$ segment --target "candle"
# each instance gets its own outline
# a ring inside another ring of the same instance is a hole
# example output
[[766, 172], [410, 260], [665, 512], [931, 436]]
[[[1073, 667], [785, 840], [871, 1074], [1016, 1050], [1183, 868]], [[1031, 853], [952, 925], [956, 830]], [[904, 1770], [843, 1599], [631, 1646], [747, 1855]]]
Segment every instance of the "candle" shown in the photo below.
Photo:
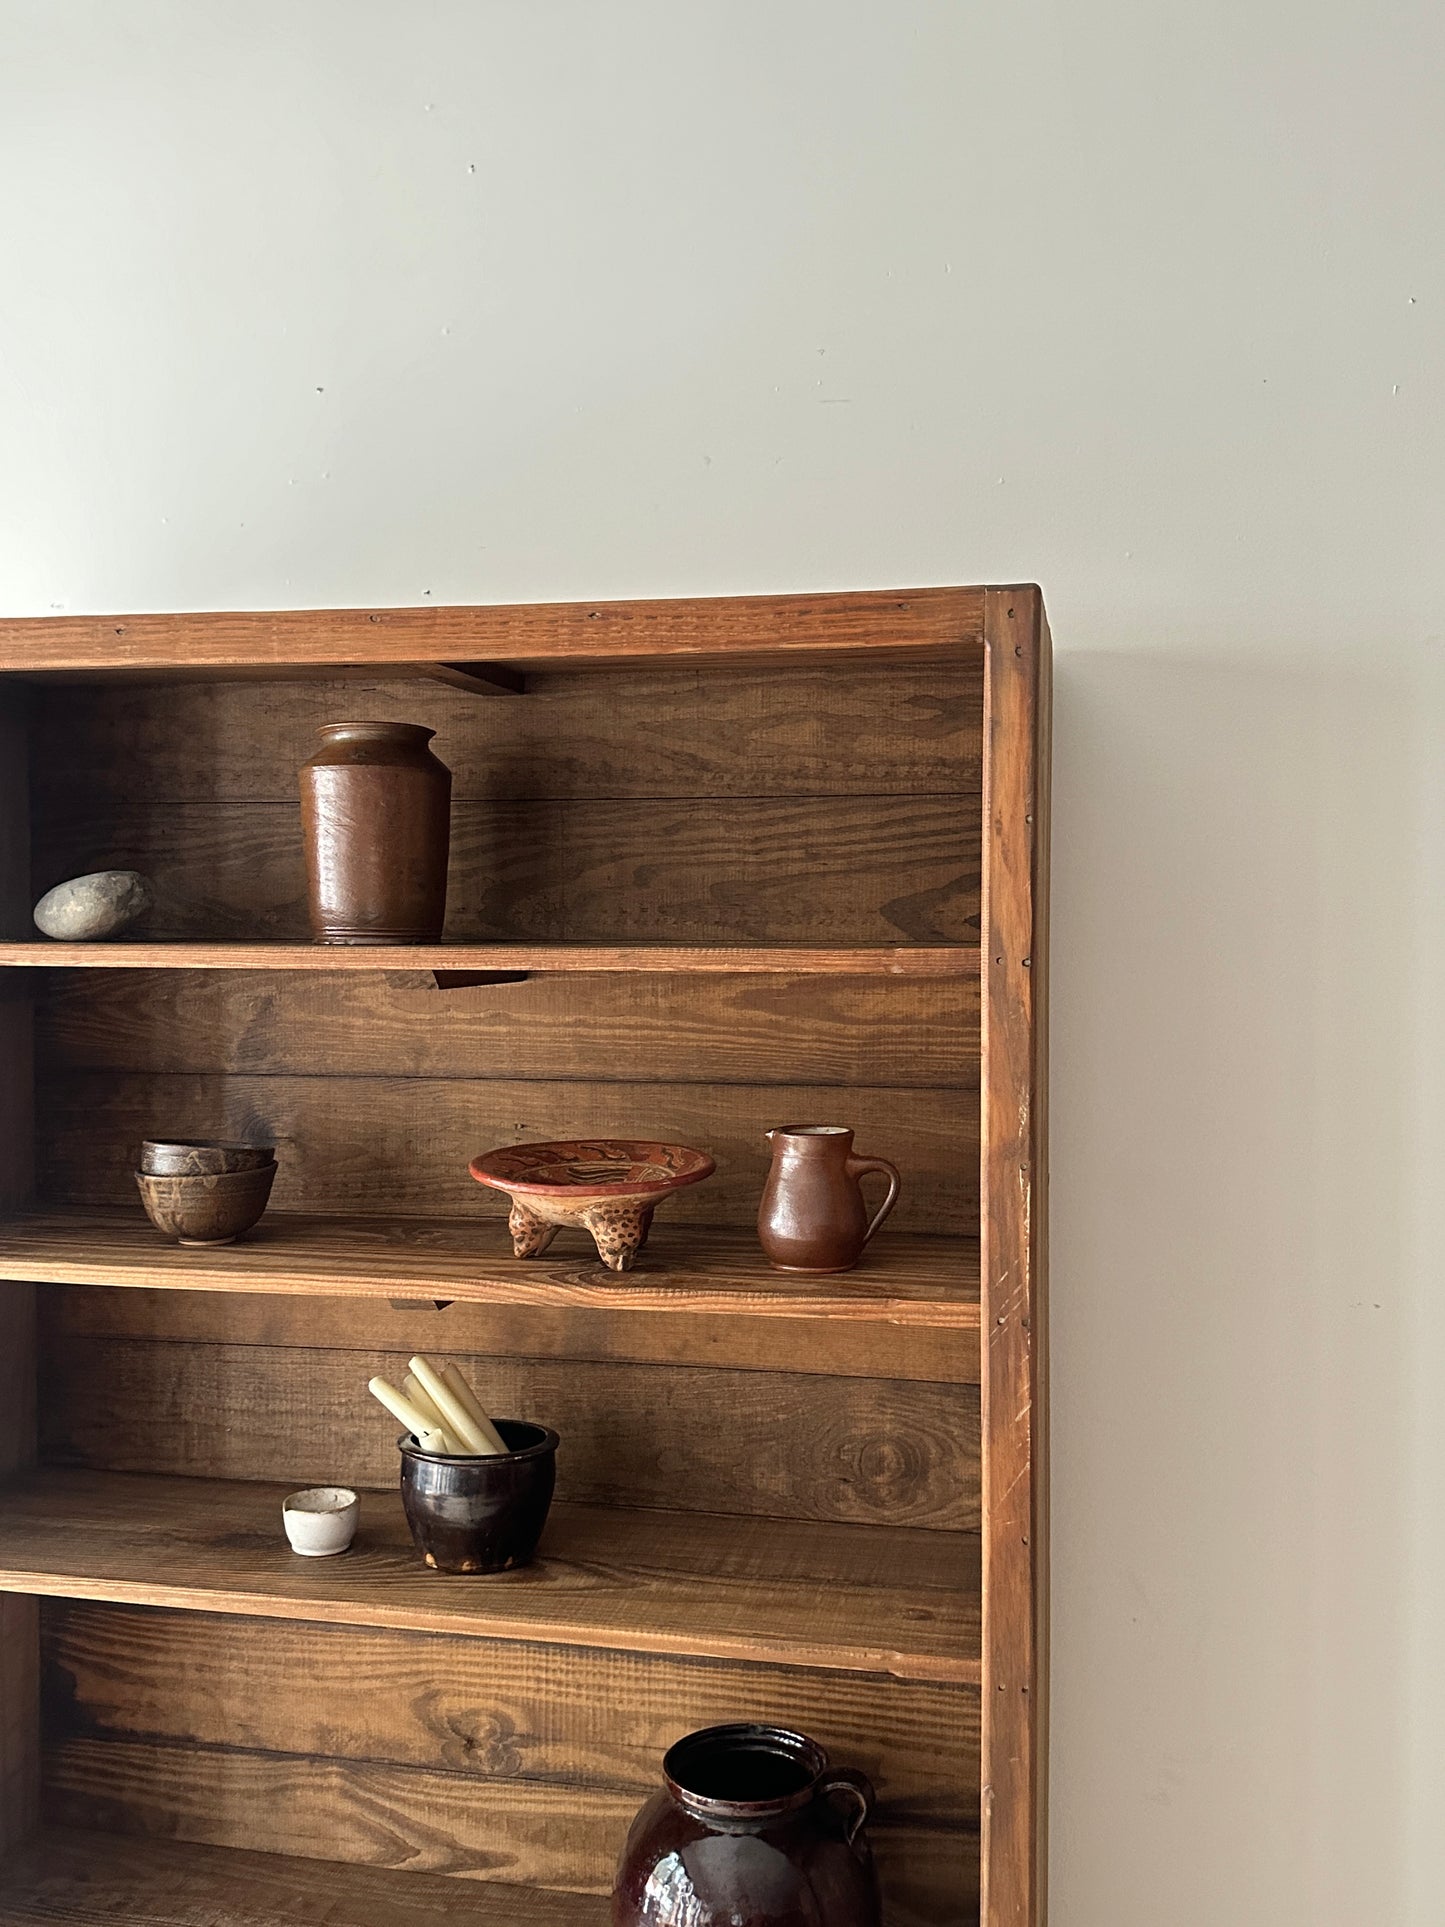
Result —
[[449, 1362], [442, 1367], [442, 1376], [445, 1383], [455, 1394], [477, 1426], [498, 1454], [509, 1451], [504, 1441], [480, 1403], [469, 1383], [456, 1365]]
[[463, 1449], [448, 1429], [442, 1416], [437, 1410], [414, 1374], [408, 1372], [403, 1381], [403, 1392], [407, 1398], [426, 1419], [430, 1429], [446, 1443], [436, 1448], [452, 1455], [465, 1455]]
[[376, 1376], [369, 1380], [368, 1389], [416, 1438], [424, 1450], [446, 1453], [451, 1453], [453, 1440], [431, 1423], [427, 1414], [382, 1377]]
[[507, 1449], [494, 1432], [497, 1443], [493, 1444], [482, 1429], [473, 1419], [461, 1400], [424, 1356], [418, 1355], [410, 1359], [410, 1366], [434, 1407], [441, 1415], [447, 1430], [460, 1441], [465, 1450], [480, 1456], [494, 1456], [505, 1453]]

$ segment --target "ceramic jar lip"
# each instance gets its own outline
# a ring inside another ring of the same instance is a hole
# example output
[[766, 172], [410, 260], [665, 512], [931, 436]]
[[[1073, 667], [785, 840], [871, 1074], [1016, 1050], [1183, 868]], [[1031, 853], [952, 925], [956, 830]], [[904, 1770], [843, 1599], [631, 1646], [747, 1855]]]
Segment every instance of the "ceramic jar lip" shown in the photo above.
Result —
[[400, 1435], [397, 1442], [403, 1458], [450, 1467], [467, 1466], [482, 1469], [511, 1465], [548, 1456], [560, 1446], [560, 1436], [555, 1430], [534, 1422], [501, 1418], [493, 1421], [506, 1437], [506, 1430], [520, 1430], [537, 1435], [532, 1442], [509, 1451], [504, 1455], [444, 1454], [425, 1451], [409, 1431]]
[[325, 741], [342, 740], [352, 737], [383, 737], [399, 740], [412, 740], [423, 744], [433, 739], [437, 732], [428, 726], [406, 722], [392, 722], [376, 720], [359, 720], [328, 723], [318, 727], [317, 734]]
[[360, 1506], [356, 1490], [340, 1486], [318, 1486], [299, 1490], [290, 1494], [283, 1502], [283, 1511], [297, 1513], [312, 1518], [328, 1518]]
[[[735, 1723], [701, 1729], [676, 1742], [664, 1756], [663, 1773], [670, 1795], [688, 1812], [707, 1821], [762, 1823], [802, 1810], [816, 1798], [818, 1780], [829, 1769], [828, 1753], [816, 1742], [790, 1729], [750, 1723]], [[757, 1800], [732, 1799], [705, 1792], [688, 1784], [690, 1757], [712, 1750], [725, 1752], [731, 1744], [738, 1752], [767, 1753], [791, 1763], [805, 1778], [793, 1791]]]
[[143, 1140], [142, 1152], [187, 1152], [197, 1150], [210, 1150], [253, 1153], [263, 1153], [269, 1158], [274, 1158], [274, 1146], [253, 1144], [248, 1142], [210, 1138], [192, 1138], [194, 1139]]
[[776, 1127], [765, 1134], [770, 1137], [792, 1138], [852, 1137], [854, 1128], [838, 1125], [802, 1124], [790, 1124]]

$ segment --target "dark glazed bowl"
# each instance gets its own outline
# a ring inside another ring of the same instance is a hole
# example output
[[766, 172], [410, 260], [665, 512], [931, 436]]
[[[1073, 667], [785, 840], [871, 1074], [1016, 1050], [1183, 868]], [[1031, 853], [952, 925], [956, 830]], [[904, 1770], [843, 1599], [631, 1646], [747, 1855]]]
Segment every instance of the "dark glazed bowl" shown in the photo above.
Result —
[[277, 1168], [274, 1162], [259, 1169], [211, 1175], [167, 1176], [136, 1172], [136, 1180], [147, 1215], [160, 1233], [190, 1247], [228, 1244], [260, 1220], [268, 1201]]
[[142, 1173], [159, 1176], [185, 1176], [216, 1175], [259, 1169], [275, 1162], [275, 1147], [249, 1145], [228, 1141], [199, 1139], [174, 1141], [146, 1140], [141, 1147], [140, 1168]]
[[401, 1436], [401, 1496], [412, 1536], [427, 1565], [441, 1572], [456, 1574], [495, 1573], [526, 1565], [532, 1561], [548, 1515], [555, 1484], [555, 1458], [559, 1435], [545, 1426], [498, 1418], [494, 1422], [509, 1450], [505, 1456], [463, 1457], [424, 1452], [410, 1433]]

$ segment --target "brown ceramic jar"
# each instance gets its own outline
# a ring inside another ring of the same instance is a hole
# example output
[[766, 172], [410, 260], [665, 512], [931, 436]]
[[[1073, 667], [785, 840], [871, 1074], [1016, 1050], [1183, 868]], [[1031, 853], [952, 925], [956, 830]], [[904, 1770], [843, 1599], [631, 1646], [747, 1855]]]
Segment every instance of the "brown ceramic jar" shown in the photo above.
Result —
[[[774, 1268], [793, 1271], [836, 1272], [853, 1268], [865, 1246], [896, 1204], [900, 1182], [898, 1170], [887, 1160], [853, 1155], [853, 1130], [838, 1125], [792, 1125], [765, 1132], [773, 1147], [772, 1161], [759, 1210], [758, 1231], [763, 1250]], [[862, 1195], [860, 1178], [874, 1171], [889, 1178], [887, 1196], [870, 1221]]]
[[375, 944], [433, 941], [441, 937], [444, 919], [449, 845], [451, 773], [426, 747], [435, 732], [416, 724], [348, 721], [321, 728], [322, 746], [300, 773], [301, 805], [308, 874], [310, 923], [316, 939], [330, 943]]
[[676, 1743], [663, 1760], [666, 1791], [660, 1791], [639, 1811], [624, 1849], [613, 1892], [612, 1927], [881, 1927], [880, 1903], [871, 1852], [864, 1829], [875, 1799], [871, 1785], [860, 1772], [830, 1768], [824, 1749], [801, 1734], [757, 1724], [707, 1728]]

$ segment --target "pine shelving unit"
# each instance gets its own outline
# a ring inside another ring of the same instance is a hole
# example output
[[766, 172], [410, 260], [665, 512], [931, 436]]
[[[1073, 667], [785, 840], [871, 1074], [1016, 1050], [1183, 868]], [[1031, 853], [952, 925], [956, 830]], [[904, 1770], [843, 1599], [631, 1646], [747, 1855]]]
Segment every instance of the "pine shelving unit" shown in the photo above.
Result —
[[[1043, 1927], [1045, 1706], [1044, 1062], [1049, 636], [1036, 589], [1000, 588], [583, 605], [0, 621], [0, 1924], [81, 1922], [579, 1927], [604, 1921], [612, 1863], [670, 1739], [716, 1719], [758, 1717], [798, 1724], [878, 1782], [877, 1848], [890, 1927]], [[456, 785], [448, 942], [377, 950], [322, 949], [304, 941], [295, 776], [320, 722], [362, 712], [431, 723]], [[537, 1566], [496, 1580], [445, 1580], [416, 1563], [397, 1499], [394, 1443], [361, 1388], [420, 1348], [458, 1357], [495, 1411], [548, 1420], [563, 1434], [558, 1499]], [[466, 1178], [468, 1156], [510, 1138], [595, 1132], [674, 1136], [714, 1151], [717, 1177], [671, 1202], [637, 1271], [614, 1278], [565, 1236], [539, 1264], [512, 1260], [495, 1199]], [[901, 1206], [856, 1273], [809, 1279], [771, 1271], [751, 1231], [772, 1123], [843, 1121], [905, 1173]], [[281, 1149], [274, 1207], [251, 1240], [208, 1253], [163, 1245], [141, 1216], [128, 1173], [142, 1135], [264, 1131]], [[145, 938], [92, 946], [38, 940], [29, 907], [59, 877], [117, 863], [147, 870], [161, 899]], [[343, 1560], [296, 1560], [278, 1530], [282, 1493], [324, 1479], [363, 1488], [363, 1530]]]

